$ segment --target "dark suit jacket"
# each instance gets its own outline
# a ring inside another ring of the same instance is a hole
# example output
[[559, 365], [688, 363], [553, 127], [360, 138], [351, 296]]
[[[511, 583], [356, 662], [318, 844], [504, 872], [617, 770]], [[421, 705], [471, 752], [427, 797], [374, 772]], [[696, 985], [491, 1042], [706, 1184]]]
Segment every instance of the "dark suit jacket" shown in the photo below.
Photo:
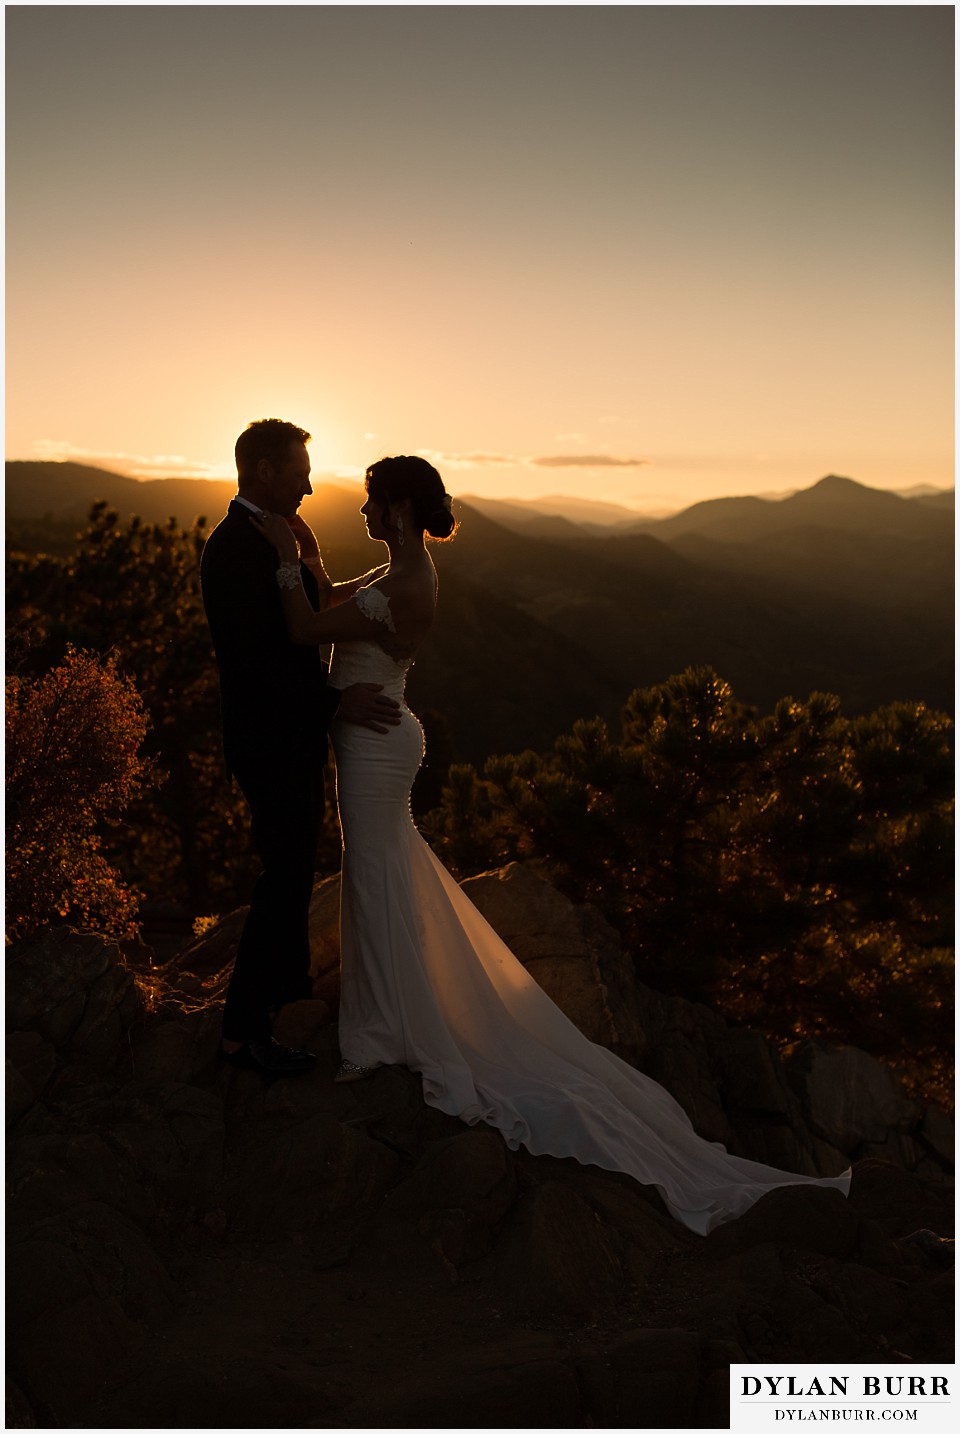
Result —
[[[219, 669], [224, 748], [228, 771], [288, 756], [294, 764], [322, 765], [327, 759], [327, 726], [339, 702], [339, 693], [327, 687], [327, 670], [317, 647], [296, 645], [289, 641], [276, 579], [277, 554], [251, 526], [249, 510], [232, 502], [227, 513], [208, 538], [201, 559], [201, 592]], [[314, 609], [319, 608], [319, 590], [313, 575], [301, 564], [303, 586]]]

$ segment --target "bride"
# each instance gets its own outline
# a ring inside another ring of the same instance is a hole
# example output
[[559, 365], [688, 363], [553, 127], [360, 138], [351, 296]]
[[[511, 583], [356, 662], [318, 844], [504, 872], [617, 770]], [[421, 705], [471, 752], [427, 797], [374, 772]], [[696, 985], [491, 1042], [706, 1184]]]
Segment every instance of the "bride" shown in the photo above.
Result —
[[331, 726], [342, 834], [340, 1064], [337, 1081], [361, 1079], [383, 1064], [401, 1064], [422, 1074], [424, 1101], [471, 1124], [482, 1121], [500, 1130], [508, 1145], [624, 1172], [659, 1191], [672, 1215], [700, 1235], [738, 1215], [774, 1187], [803, 1183], [849, 1190], [850, 1173], [823, 1179], [790, 1173], [735, 1156], [698, 1136], [680, 1105], [661, 1086], [606, 1049], [587, 1040], [540, 988], [479, 913], [415, 829], [409, 795], [424, 752], [422, 728], [403, 700], [406, 675], [434, 620], [438, 578], [424, 539], [451, 537], [456, 525], [439, 473], [423, 458], [401, 456], [382, 459], [367, 470], [363, 512], [369, 537], [390, 550], [387, 570], [344, 604], [317, 614], [300, 586], [297, 540], [284, 518], [266, 512], [250, 519], [279, 553], [277, 577], [291, 640], [300, 644], [335, 643], [329, 680], [341, 690], [357, 682], [377, 683], [401, 704], [401, 722], [384, 734], [338, 720]]

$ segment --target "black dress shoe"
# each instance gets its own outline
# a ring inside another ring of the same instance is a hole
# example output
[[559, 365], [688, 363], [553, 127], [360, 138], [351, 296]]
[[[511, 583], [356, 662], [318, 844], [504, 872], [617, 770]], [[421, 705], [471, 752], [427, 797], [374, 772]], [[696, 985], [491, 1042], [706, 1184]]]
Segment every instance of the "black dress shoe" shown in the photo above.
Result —
[[220, 1056], [222, 1060], [238, 1068], [255, 1070], [264, 1075], [273, 1076], [293, 1075], [303, 1073], [314, 1068], [317, 1058], [313, 1053], [288, 1047], [269, 1037], [265, 1040], [246, 1042], [235, 1051], [229, 1053], [220, 1046]]

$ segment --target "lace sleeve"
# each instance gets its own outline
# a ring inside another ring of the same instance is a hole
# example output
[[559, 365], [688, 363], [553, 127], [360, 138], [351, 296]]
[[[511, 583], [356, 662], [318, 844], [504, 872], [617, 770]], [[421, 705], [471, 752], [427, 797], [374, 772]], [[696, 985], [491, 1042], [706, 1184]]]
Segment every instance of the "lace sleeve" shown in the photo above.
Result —
[[367, 587], [359, 590], [355, 599], [357, 607], [364, 616], [374, 621], [381, 622], [392, 632], [396, 632], [388, 597], [382, 590], [375, 587]]

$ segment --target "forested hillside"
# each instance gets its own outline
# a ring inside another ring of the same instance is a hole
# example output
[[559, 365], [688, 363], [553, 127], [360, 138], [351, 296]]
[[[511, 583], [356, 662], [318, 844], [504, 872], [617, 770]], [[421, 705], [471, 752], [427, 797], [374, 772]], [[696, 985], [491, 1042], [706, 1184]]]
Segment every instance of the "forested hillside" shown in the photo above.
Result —
[[[741, 700], [768, 706], [784, 695], [802, 698], [815, 689], [835, 692], [852, 713], [904, 698], [951, 710], [953, 699], [952, 517], [948, 507], [871, 490], [842, 479], [828, 479], [788, 500], [732, 499], [702, 504], [635, 534], [588, 535], [561, 519], [563, 537], [532, 537], [506, 528], [464, 505], [458, 505], [462, 528], [455, 543], [435, 553], [444, 588], [435, 634], [418, 659], [409, 687], [414, 705], [443, 715], [450, 752], [463, 760], [481, 761], [491, 752], [548, 742], [579, 716], [598, 714], [613, 721], [629, 688], [660, 681], [689, 665], [710, 664], [732, 682]], [[234, 485], [196, 480], [163, 480], [141, 483], [74, 464], [8, 464], [8, 547], [30, 554], [46, 551], [68, 556], [93, 500], [101, 497], [122, 516], [135, 510], [144, 522], [188, 526], [200, 515], [209, 529], [223, 513]], [[334, 576], [346, 577], [371, 565], [378, 551], [363, 538], [360, 487], [324, 485], [303, 506]]]
[[[457, 541], [436, 551], [443, 595], [435, 629], [413, 669], [408, 692], [427, 730], [428, 758], [414, 791], [415, 812], [461, 874], [517, 857], [540, 865], [572, 896], [598, 904], [625, 934], [640, 977], [663, 989], [697, 995], [787, 1041], [806, 1035], [849, 1036], [917, 1079], [943, 1084], [951, 954], [952, 723], [937, 699], [950, 671], [949, 615], [933, 581], [912, 614], [880, 604], [881, 574], [856, 603], [825, 591], [803, 593], [784, 576], [753, 577], [706, 566], [649, 533], [556, 541], [524, 538], [463, 507]], [[139, 901], [174, 901], [197, 917], [228, 910], [245, 901], [255, 872], [243, 802], [225, 778], [220, 747], [217, 679], [199, 593], [199, 559], [208, 526], [121, 519], [102, 502], [66, 554], [32, 550], [13, 530], [8, 562], [8, 920], [15, 935], [60, 918], [125, 936], [136, 930]], [[368, 567], [376, 551], [357, 543], [357, 493], [327, 488], [311, 501], [331, 572], [342, 579]], [[340, 836], [331, 810], [320, 869], [337, 870]], [[905, 564], [915, 534], [895, 549]]]

